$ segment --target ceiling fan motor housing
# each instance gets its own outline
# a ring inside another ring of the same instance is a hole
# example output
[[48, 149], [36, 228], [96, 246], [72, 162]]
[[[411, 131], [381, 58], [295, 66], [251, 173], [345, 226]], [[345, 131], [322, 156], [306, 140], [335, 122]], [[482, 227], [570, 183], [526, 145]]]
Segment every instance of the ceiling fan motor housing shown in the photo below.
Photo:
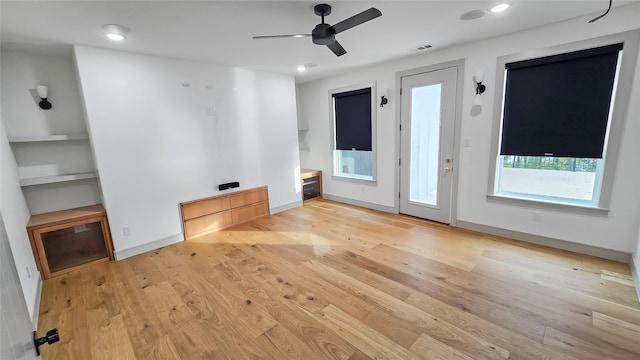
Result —
[[314, 44], [323, 45], [328, 45], [336, 41], [335, 36], [329, 29], [331, 26], [328, 24], [323, 23], [317, 25], [312, 32], [312, 40]]

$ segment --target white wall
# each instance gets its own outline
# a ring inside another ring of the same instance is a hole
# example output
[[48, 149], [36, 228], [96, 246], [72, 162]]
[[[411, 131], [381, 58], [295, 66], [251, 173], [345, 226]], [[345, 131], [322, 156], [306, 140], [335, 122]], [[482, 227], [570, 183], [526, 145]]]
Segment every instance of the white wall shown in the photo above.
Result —
[[[71, 55], [54, 54], [3, 48], [1, 54], [1, 70], [2, 74], [1, 91], [2, 114], [7, 128], [8, 137], [33, 136], [68, 134], [81, 134], [87, 132], [73, 59]], [[12, 148], [17, 163], [20, 178], [27, 178], [86, 172], [94, 170], [94, 165], [90, 145], [86, 139], [77, 141], [13, 143]], [[35, 214], [101, 203], [100, 190], [96, 180], [83, 180], [76, 182], [67, 182], [22, 188], [30, 213]], [[47, 85], [49, 89], [49, 99], [53, 106], [51, 110], [44, 111], [39, 108], [34, 97], [34, 88], [38, 85]]]
[[[633, 253], [633, 260], [632, 265], [636, 266], [635, 267], [635, 274], [636, 274], [640, 275], [640, 227], [639, 225], [638, 231], [638, 235], [636, 247], [634, 252]], [[640, 287], [637, 286], [640, 284], [640, 278], [635, 278], [636, 285], [637, 287], [637, 291], [640, 298]]]
[[31, 216], [19, 185], [17, 165], [13, 156], [7, 137], [4, 120], [2, 118], [0, 126], [0, 209], [6, 229], [25, 300], [31, 317], [37, 312], [37, 298], [39, 293], [40, 275], [35, 262], [26, 230], [26, 226]]
[[[298, 102], [302, 115], [308, 119], [310, 128], [308, 138], [311, 152], [301, 154], [301, 166], [308, 168], [319, 168], [330, 174], [332, 166], [328, 90], [376, 80], [379, 93], [395, 94], [396, 73], [403, 71], [460, 59], [465, 59], [465, 79], [461, 139], [468, 139], [470, 147], [460, 147], [460, 157], [457, 161], [459, 181], [457, 219], [483, 225], [631, 253], [634, 249], [638, 234], [638, 220], [640, 216], [638, 189], [637, 185], [640, 181], [640, 167], [634, 165], [640, 152], [640, 143], [636, 140], [640, 129], [638, 102], [633, 100], [622, 143], [610, 210], [607, 217], [582, 215], [554, 210], [492, 202], [487, 201], [487, 184], [489, 177], [489, 164], [495, 83], [496, 59], [500, 56], [563, 44], [638, 28], [640, 5], [636, 4], [614, 9], [608, 16], [593, 24], [588, 24], [586, 17], [483, 41], [440, 50], [434, 49], [425, 54], [305, 84], [298, 85]], [[326, 194], [369, 203], [379, 207], [394, 208], [395, 202], [396, 162], [396, 128], [395, 107], [399, 105], [393, 96], [388, 106], [377, 110], [378, 182], [370, 185], [331, 179], [329, 175], [325, 176], [324, 189]], [[474, 94], [472, 75], [478, 69], [485, 70], [485, 83], [488, 90], [483, 96], [483, 112], [477, 117], [469, 116]], [[640, 99], [640, 81], [636, 73], [631, 99]], [[532, 210], [541, 211], [542, 222], [532, 222]]]
[[[85, 122], [81, 105], [79, 90], [72, 57], [62, 55], [50, 54], [3, 48], [1, 53], [2, 75], [1, 89], [2, 103], [2, 114], [6, 123], [8, 136], [28, 136], [62, 134], [74, 134], [86, 132]], [[36, 85], [44, 85], [49, 86], [49, 100], [53, 106], [51, 110], [44, 111], [39, 108], [30, 92]]]
[[[161, 243], [177, 241], [182, 238], [179, 202], [216, 195], [218, 184], [231, 181], [239, 181], [242, 189], [268, 184], [271, 210], [299, 204], [301, 196], [295, 185], [299, 183], [299, 164], [296, 122], [295, 86], [293, 77], [186, 61], [76, 46], [76, 60], [93, 147], [116, 252], [129, 255]], [[131, 227], [131, 236], [124, 237], [122, 230], [126, 226]]]

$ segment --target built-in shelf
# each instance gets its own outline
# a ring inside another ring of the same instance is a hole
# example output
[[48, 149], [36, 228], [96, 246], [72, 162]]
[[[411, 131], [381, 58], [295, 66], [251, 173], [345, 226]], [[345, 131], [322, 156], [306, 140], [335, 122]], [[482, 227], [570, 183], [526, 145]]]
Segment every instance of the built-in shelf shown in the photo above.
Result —
[[17, 143], [36, 142], [59, 141], [80, 140], [84, 140], [88, 139], [88, 134], [67, 134], [63, 135], [55, 135], [33, 136], [28, 136], [10, 137], [9, 140], [10, 143]]
[[71, 174], [60, 175], [41, 177], [29, 178], [25, 178], [20, 180], [20, 186], [29, 186], [46, 184], [62, 182], [80, 180], [84, 179], [97, 178], [95, 171], [88, 172]]

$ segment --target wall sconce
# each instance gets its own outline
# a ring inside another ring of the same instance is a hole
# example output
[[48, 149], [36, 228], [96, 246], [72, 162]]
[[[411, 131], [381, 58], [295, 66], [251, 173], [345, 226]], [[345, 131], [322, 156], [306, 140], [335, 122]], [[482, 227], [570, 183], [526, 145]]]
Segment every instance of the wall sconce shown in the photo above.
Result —
[[476, 93], [473, 104], [475, 106], [480, 106], [482, 105], [481, 94], [485, 92], [486, 88], [486, 86], [482, 84], [484, 73], [482, 70], [477, 70], [474, 76], [475, 78], [476, 87], [475, 85]]
[[388, 103], [388, 98], [383, 95], [382, 97], [381, 95], [381, 101], [380, 106], [381, 108]]
[[48, 110], [52, 108], [52, 104], [47, 100], [48, 96], [48, 87], [46, 86], [45, 86], [40, 85], [36, 86], [36, 91], [41, 100], [38, 104], [40, 108], [44, 110]]
[[474, 78], [475, 88], [476, 94], [473, 101], [471, 109], [470, 115], [474, 117], [479, 115], [482, 111], [482, 103], [481, 94], [486, 91], [486, 86], [482, 84], [484, 76], [484, 72], [481, 70], [479, 70], [475, 73]]

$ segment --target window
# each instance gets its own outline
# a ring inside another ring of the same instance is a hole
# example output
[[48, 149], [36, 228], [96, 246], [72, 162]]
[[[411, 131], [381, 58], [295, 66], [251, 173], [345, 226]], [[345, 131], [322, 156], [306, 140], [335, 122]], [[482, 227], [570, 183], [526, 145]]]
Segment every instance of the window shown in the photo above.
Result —
[[602, 159], [555, 157], [548, 157], [501, 155], [499, 161], [497, 180], [497, 194], [553, 202], [560, 202], [591, 207], [596, 207], [604, 168]]
[[374, 89], [373, 85], [361, 85], [330, 91], [333, 119], [333, 132], [334, 176], [360, 180], [375, 181], [375, 124]]
[[639, 32], [635, 31], [580, 43], [565, 45], [563, 51], [542, 51], [537, 58], [521, 58], [517, 55], [498, 58], [497, 83], [502, 85], [502, 100], [496, 109], [497, 118], [494, 127], [494, 139], [497, 145], [492, 156], [493, 172], [488, 195], [497, 198], [505, 198], [599, 209], [608, 209], [621, 133], [628, 103], [633, 68], [636, 58]]

